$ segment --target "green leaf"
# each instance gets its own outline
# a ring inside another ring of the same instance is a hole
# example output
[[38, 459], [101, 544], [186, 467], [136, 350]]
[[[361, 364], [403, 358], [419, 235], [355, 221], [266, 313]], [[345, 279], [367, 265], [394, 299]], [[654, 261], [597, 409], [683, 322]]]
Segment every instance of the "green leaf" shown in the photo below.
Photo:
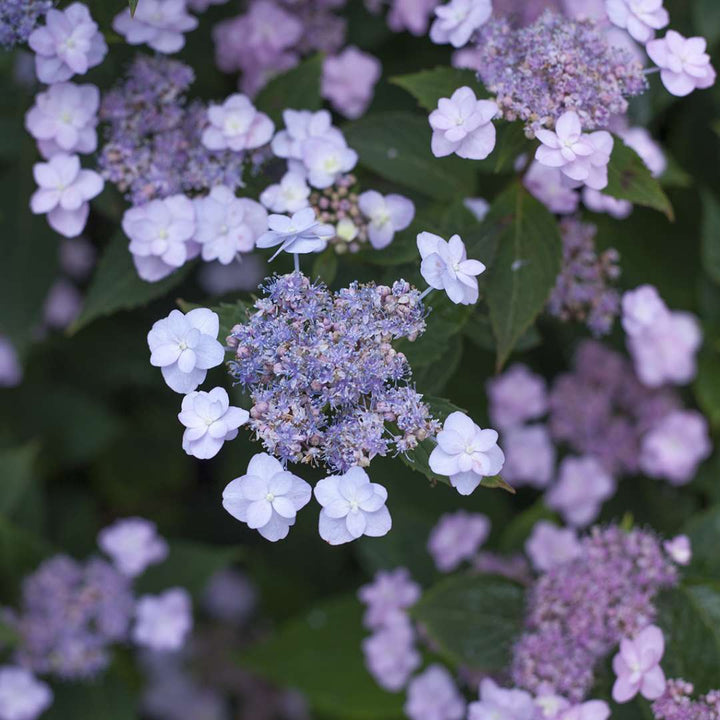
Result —
[[431, 132], [427, 119], [410, 113], [388, 112], [366, 116], [344, 128], [348, 144], [358, 152], [361, 164], [386, 179], [422, 193], [434, 199], [454, 200], [460, 197], [473, 197], [475, 186], [475, 172], [473, 162], [463, 160], [455, 156], [446, 158], [435, 158], [430, 151]]
[[58, 683], [53, 687], [54, 697], [50, 709], [42, 715], [43, 720], [98, 720], [137, 720], [138, 714], [136, 699], [125, 682], [112, 673], [107, 673], [97, 678], [83, 682], [70, 682]]
[[500, 541], [500, 547], [502, 551], [508, 553], [521, 551], [533, 528], [538, 521], [543, 520], [557, 522], [557, 514], [547, 508], [542, 500], [537, 500], [535, 503], [520, 513], [515, 515], [510, 523], [503, 529]]
[[[240, 324], [244, 324], [248, 318], [248, 313], [252, 311], [253, 307], [250, 302], [243, 300], [236, 300], [235, 302], [218, 304], [209, 308], [219, 315], [219, 329], [218, 338], [222, 343], [230, 335], [234, 326]], [[179, 299], [177, 303], [180, 309], [185, 313], [197, 308], [205, 306]]]
[[720, 428], [720, 353], [707, 346], [699, 353], [697, 374], [693, 386], [693, 390], [698, 404], [714, 429]]
[[[495, 352], [497, 348], [490, 321], [489, 315], [476, 311], [473, 314], [463, 327], [463, 335], [473, 342], [476, 346], [484, 350]], [[532, 349], [538, 346], [542, 341], [539, 333], [535, 326], [531, 326], [518, 340], [515, 346], [515, 351], [522, 352]]]
[[364, 665], [361, 644], [366, 634], [362, 624], [362, 609], [355, 597], [342, 597], [324, 603], [286, 624], [267, 642], [246, 651], [240, 656], [240, 664], [282, 686], [289, 686], [302, 692], [318, 714], [350, 720], [394, 720], [402, 717], [402, 696], [389, 694], [381, 689], [369, 675]]
[[720, 203], [714, 195], [708, 191], [702, 191], [702, 198], [703, 206], [702, 241], [701, 247], [703, 267], [708, 274], [715, 282], [720, 283]]
[[666, 648], [662, 664], [667, 677], [690, 679], [699, 694], [717, 688], [720, 663], [720, 584], [705, 583], [684, 585], [662, 594], [657, 603], [659, 612], [658, 623], [664, 631]]
[[436, 110], [439, 98], [448, 98], [459, 88], [465, 86], [471, 87], [479, 98], [487, 96], [484, 90], [478, 83], [476, 73], [468, 69], [459, 69], [444, 66], [415, 73], [392, 77], [389, 82], [402, 88], [415, 97], [421, 107], [429, 111]]
[[336, 276], [338, 268], [338, 256], [334, 248], [330, 246], [323, 252], [317, 255], [312, 267], [312, 279], [319, 278], [328, 285], [331, 285]]
[[456, 334], [447, 338], [440, 347], [442, 352], [431, 364], [423, 364], [413, 370], [413, 380], [416, 384], [419, 391], [434, 393], [443, 392], [446, 385], [455, 373], [462, 360], [463, 346], [462, 338]]
[[645, 164], [636, 152], [625, 144], [622, 140], [616, 137], [612, 154], [608, 168], [608, 186], [602, 191], [607, 195], [658, 210], [666, 215], [670, 220], [674, 219], [673, 207], [658, 180], [654, 178]]
[[50, 554], [51, 548], [39, 537], [0, 515], [0, 587], [3, 596], [8, 592], [9, 588], [17, 588], [22, 578], [28, 573], [33, 571], [46, 556]]
[[475, 670], [490, 671], [504, 670], [509, 663], [511, 646], [522, 629], [524, 606], [524, 594], [521, 586], [505, 578], [487, 575], [456, 575], [444, 580], [424, 593], [422, 599], [411, 611], [412, 616], [422, 624], [441, 655], [454, 664]]
[[162, 563], [149, 567], [137, 582], [139, 593], [158, 593], [172, 586], [180, 586], [186, 588], [195, 598], [201, 594], [210, 578], [214, 573], [227, 567], [241, 558], [244, 552], [240, 547], [212, 545], [183, 540], [171, 541], [169, 557]]
[[695, 577], [706, 577], [720, 581], [720, 554], [718, 550], [720, 546], [720, 505], [715, 505], [704, 512], [693, 517], [685, 526], [684, 531], [690, 539], [693, 552], [689, 571]]
[[39, 448], [33, 443], [16, 448], [11, 448], [0, 450], [0, 514], [10, 518], [18, 508], [35, 476], [34, 468]]
[[514, 183], [494, 201], [486, 222], [499, 230], [498, 246], [488, 273], [486, 290], [491, 322], [497, 343], [497, 367], [502, 366], [520, 339], [527, 331], [539, 313], [543, 310], [561, 267], [562, 247], [557, 224], [553, 216], [518, 183]]
[[139, 0], [128, 0], [128, 3], [130, 11], [131, 16], [134, 16], [138, 3]]
[[81, 313], [68, 332], [75, 333], [98, 318], [109, 315], [121, 310], [128, 310], [142, 306], [154, 299], [161, 297], [182, 282], [192, 269], [192, 264], [188, 263], [168, 277], [158, 282], [152, 283], [146, 282], [139, 277], [132, 261], [125, 238], [121, 233], [112, 238], [97, 266]]
[[322, 99], [320, 93], [320, 86], [323, 62], [323, 54], [316, 54], [289, 71], [275, 77], [262, 89], [255, 100], [255, 104], [258, 109], [268, 114], [276, 124], [282, 124], [282, 111], [288, 109], [319, 110], [322, 106]]
[[500, 173], [512, 171], [517, 158], [524, 153], [528, 152], [532, 144], [525, 134], [523, 124], [519, 122], [501, 124], [497, 129], [497, 139], [495, 149], [486, 162], [492, 161], [494, 165], [493, 172]]
[[715, 44], [720, 38], [720, 5], [714, 0], [696, 0], [691, 5], [693, 13], [694, 26], [698, 35], [707, 38], [709, 46]]

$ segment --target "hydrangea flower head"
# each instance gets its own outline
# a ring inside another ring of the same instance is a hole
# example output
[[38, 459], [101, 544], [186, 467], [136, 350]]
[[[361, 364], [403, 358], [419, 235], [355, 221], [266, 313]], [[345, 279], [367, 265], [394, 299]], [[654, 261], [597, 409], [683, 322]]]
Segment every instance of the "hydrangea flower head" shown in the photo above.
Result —
[[465, 716], [466, 704], [452, 677], [446, 668], [438, 664], [434, 664], [412, 679], [408, 686], [407, 697], [404, 707], [405, 714], [412, 720], [462, 720]]
[[716, 73], [710, 62], [710, 57], [707, 53], [707, 44], [705, 39], [701, 37], [686, 38], [673, 30], [669, 30], [664, 38], [652, 40], [646, 44], [646, 49], [648, 54], [653, 61], [661, 70], [661, 80], [668, 91], [673, 95], [681, 97], [686, 96], [696, 89], [704, 89], [713, 85], [716, 78]]
[[557, 483], [551, 487], [546, 496], [547, 505], [561, 513], [566, 522], [576, 527], [588, 525], [597, 515], [603, 502], [614, 494], [616, 487], [615, 481], [595, 458], [590, 456], [580, 457], [565, 457], [559, 467], [559, 477]]
[[450, 98], [441, 98], [438, 102], [438, 108], [430, 113], [429, 122], [432, 129], [431, 150], [436, 157], [443, 157], [454, 153], [463, 158], [477, 160], [481, 160], [489, 156], [495, 146], [496, 138], [495, 128], [491, 121], [497, 115], [498, 107], [494, 102], [486, 100], [478, 100], [471, 88], [464, 86], [455, 91]]
[[123, 215], [122, 224], [123, 230], [130, 240], [129, 249], [132, 254], [134, 263], [140, 277], [149, 282], [155, 282], [169, 275], [187, 261], [198, 254], [199, 246], [193, 241], [196, 230], [196, 216], [192, 201], [184, 195], [178, 194], [159, 200], [153, 200], [145, 204], [129, 208]]
[[169, 551], [166, 541], [158, 535], [155, 523], [139, 517], [132, 517], [118, 520], [102, 530], [98, 536], [98, 545], [111, 559], [120, 572], [129, 577], [134, 578], [143, 573], [150, 565], [160, 563], [167, 558]]
[[201, 254], [204, 261], [218, 260], [222, 265], [228, 265], [236, 259], [239, 253], [247, 253], [254, 249], [256, 241], [267, 230], [267, 212], [258, 202], [245, 198], [237, 198], [231, 188], [221, 185], [213, 187], [208, 196], [194, 200], [197, 224], [193, 239], [202, 246]]
[[401, 231], [409, 226], [415, 215], [415, 207], [411, 200], [397, 194], [391, 194], [384, 196], [373, 190], [368, 190], [358, 196], [358, 206], [361, 212], [368, 220], [368, 238], [374, 249], [382, 249], [391, 243], [396, 232]]
[[74, 2], [63, 10], [49, 9], [45, 18], [46, 24], [34, 30], [28, 38], [28, 44], [36, 54], [35, 61], [37, 77], [42, 82], [49, 84], [66, 81], [76, 74], [84, 74], [91, 68], [101, 63], [108, 50], [104, 37], [97, 24], [93, 21], [87, 6], [79, 2]]
[[525, 365], [517, 363], [509, 367], [503, 374], [488, 381], [486, 388], [489, 400], [489, 412], [492, 423], [503, 430], [538, 418], [546, 413], [548, 408], [548, 399], [546, 382], [541, 376], [534, 373]]
[[65, 237], [77, 237], [85, 227], [89, 213], [89, 205], [88, 201], [101, 193], [104, 185], [103, 178], [94, 171], [81, 169], [79, 156], [62, 153], [54, 155], [47, 163], [36, 163], [32, 171], [39, 188], [31, 197], [30, 206], [33, 214], [47, 214], [48, 222], [53, 229]]
[[485, 515], [478, 513], [469, 513], [461, 510], [454, 513], [443, 515], [431, 531], [428, 541], [428, 550], [432, 556], [436, 566], [441, 572], [451, 572], [460, 565], [462, 561], [471, 559], [486, 540], [490, 532], [490, 521]]
[[550, 522], [542, 520], [536, 523], [525, 545], [525, 550], [531, 561], [534, 568], [539, 572], [547, 572], [555, 567], [577, 558], [581, 553], [581, 547], [575, 530], [571, 528], [561, 528]]
[[4, 48], [9, 49], [16, 45], [26, 42], [29, 36], [36, 27], [41, 17], [45, 15], [52, 6], [52, 0], [4, 0], [0, 5], [0, 43]]
[[436, 18], [430, 28], [430, 38], [434, 43], [441, 44], [449, 43], [455, 48], [460, 48], [467, 44], [474, 32], [488, 20], [492, 12], [491, 0], [451, 0], [446, 4], [435, 8]]
[[176, 392], [185, 394], [194, 391], [204, 380], [209, 369], [221, 364], [224, 358], [224, 348], [217, 340], [219, 329], [219, 319], [217, 314], [206, 308], [196, 308], [185, 314], [178, 310], [173, 310], [166, 318], [156, 321], [148, 334], [148, 344], [151, 351], [151, 365], [162, 368], [162, 374], [168, 386]]
[[99, 106], [100, 96], [98, 88], [93, 85], [78, 85], [67, 82], [52, 84], [48, 90], [37, 95], [34, 106], [27, 112], [25, 119], [26, 130], [38, 141], [38, 146], [45, 159], [60, 152], [69, 153], [92, 153], [97, 149], [96, 117]]
[[433, 233], [423, 232], [417, 235], [417, 245], [422, 259], [421, 274], [431, 288], [445, 290], [452, 303], [470, 305], [478, 301], [478, 282], [476, 277], [484, 272], [486, 268], [484, 264], [477, 260], [467, 258], [466, 248], [459, 235], [454, 235], [447, 241]]
[[372, 100], [374, 88], [381, 75], [381, 66], [377, 58], [361, 51], [356, 46], [348, 46], [338, 55], [327, 57], [323, 64], [321, 91], [322, 96], [329, 100], [333, 107], [349, 119], [357, 119], [363, 114]]
[[132, 633], [132, 639], [136, 644], [157, 651], [167, 652], [181, 650], [193, 626], [192, 603], [189, 593], [184, 588], [172, 588], [157, 596], [146, 595], [137, 599], [136, 618]]
[[685, 485], [692, 480], [700, 463], [708, 457], [712, 450], [707, 421], [703, 415], [693, 410], [675, 410], [666, 415], [644, 436], [641, 442], [639, 464], [643, 472], [652, 477], [666, 478], [673, 486]]
[[421, 587], [413, 581], [407, 569], [401, 567], [391, 571], [381, 570], [377, 572], [372, 583], [362, 586], [358, 592], [358, 597], [367, 607], [363, 622], [368, 629], [374, 630], [385, 626], [392, 622], [397, 613], [405, 610], [413, 605], [421, 598]]
[[620, 651], [613, 659], [613, 669], [617, 677], [613, 686], [612, 695], [614, 700], [619, 703], [629, 702], [638, 693], [650, 700], [655, 700], [664, 693], [666, 685], [665, 677], [659, 663], [664, 653], [664, 638], [661, 629], [654, 625], [650, 625], [632, 638], [622, 638], [620, 645]]
[[211, 105], [206, 113], [210, 124], [202, 133], [202, 142], [205, 147], [214, 151], [228, 150], [239, 151], [258, 148], [270, 142], [274, 131], [274, 125], [267, 115], [258, 111], [253, 105], [247, 96], [240, 94], [232, 94], [220, 105]]
[[663, 6], [663, 0], [606, 0], [606, 9], [609, 20], [619, 27], [627, 30], [631, 37], [643, 45], [654, 38], [654, 31], [665, 27], [669, 22], [669, 14]]
[[146, 44], [155, 51], [166, 54], [171, 54], [183, 49], [185, 42], [184, 33], [195, 29], [198, 25], [198, 20], [187, 12], [186, 0], [143, 0], [142, 4], [138, 3], [133, 15], [128, 7], [116, 16], [113, 22], [113, 29], [125, 38], [126, 42], [131, 45]]
[[554, 131], [539, 128], [535, 134], [541, 143], [536, 152], [535, 158], [541, 165], [558, 168], [570, 180], [577, 183], [584, 184], [599, 191], [608, 185], [607, 169], [614, 142], [612, 136], [607, 131], [598, 131], [591, 133], [583, 133], [580, 118], [574, 111], [568, 111], [558, 119]]
[[21, 667], [5, 665], [0, 667], [0, 719], [5, 720], [35, 720], [49, 708], [53, 700], [53, 693], [48, 685], [34, 677], [32, 673]]
[[310, 485], [298, 477], [285, 470], [278, 460], [263, 452], [252, 457], [248, 465], [246, 474], [231, 481], [223, 491], [223, 507], [235, 518], [245, 523], [252, 529], [256, 529], [265, 539], [275, 542], [288, 536], [290, 527], [295, 523], [297, 512], [309, 502], [312, 494]]
[[303, 254], [322, 251], [327, 246], [327, 239], [335, 234], [334, 227], [317, 221], [315, 210], [309, 206], [294, 213], [291, 217], [275, 214], [269, 216], [268, 221], [269, 230], [258, 237], [256, 244], [258, 248], [266, 248], [280, 246], [271, 259], [272, 260], [282, 251], [297, 254]]
[[332, 545], [344, 544], [365, 535], [372, 537], [384, 536], [391, 528], [392, 523], [389, 511], [386, 506], [387, 492], [383, 486], [371, 482], [365, 470], [359, 467], [353, 467], [340, 476], [329, 476], [319, 481], [315, 486], [314, 495], [322, 507], [319, 520], [319, 531], [322, 538]]
[[437, 444], [429, 458], [429, 466], [433, 472], [450, 478], [450, 483], [462, 495], [469, 495], [479, 486], [484, 476], [493, 476], [499, 473], [504, 463], [504, 453], [497, 445], [498, 433], [491, 429], [481, 429], [464, 413], [456, 411], [447, 416], [442, 430], [437, 437]]
[[182, 402], [182, 409], [178, 416], [179, 420], [186, 428], [183, 435], [183, 448], [187, 454], [200, 459], [209, 459], [217, 455], [224, 443], [237, 437], [239, 428], [249, 420], [249, 413], [241, 408], [230, 407], [228, 394], [224, 388], [217, 387], [208, 392], [194, 391], [185, 396]]

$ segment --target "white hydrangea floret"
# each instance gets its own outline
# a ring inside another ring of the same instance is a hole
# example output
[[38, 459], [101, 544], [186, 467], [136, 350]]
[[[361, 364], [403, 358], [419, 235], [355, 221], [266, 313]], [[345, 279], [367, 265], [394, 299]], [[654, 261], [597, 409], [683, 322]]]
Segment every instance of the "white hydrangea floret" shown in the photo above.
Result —
[[268, 186], [260, 195], [260, 202], [267, 208], [275, 213], [294, 213], [308, 206], [311, 191], [302, 172], [288, 171], [283, 177], [279, 183]]
[[256, 244], [258, 248], [266, 248], [280, 246], [271, 259], [275, 258], [281, 251], [297, 254], [303, 254], [322, 251], [326, 248], [327, 240], [336, 233], [331, 225], [318, 222], [315, 211], [311, 206], [301, 210], [288, 217], [284, 215], [273, 214], [268, 217], [268, 230], [259, 237]]
[[185, 396], [182, 402], [182, 409], [178, 416], [180, 421], [186, 428], [183, 435], [182, 446], [186, 453], [200, 459], [210, 459], [218, 453], [225, 442], [234, 439], [238, 434], [238, 428], [249, 420], [249, 413], [243, 409], [229, 405], [229, 397], [225, 388], [217, 387], [208, 392], [195, 391]]
[[229, 149], [235, 151], [254, 149], [266, 144], [271, 140], [274, 130], [274, 124], [267, 115], [258, 111], [251, 102], [248, 97], [242, 94], [237, 93], [230, 96], [220, 105], [211, 105], [207, 112], [209, 125], [202, 133], [202, 143], [206, 148], [217, 151]]
[[358, 195], [358, 206], [362, 214], [368, 221], [368, 239], [373, 248], [381, 249], [389, 245], [392, 241], [396, 232], [402, 231], [408, 227], [414, 218], [415, 210], [414, 204], [409, 199], [397, 194], [381, 195], [378, 191], [370, 190]]
[[186, 0], [144, 0], [138, 2], [133, 15], [127, 7], [113, 19], [113, 29], [125, 38], [126, 42], [131, 45], [147, 44], [151, 48], [159, 53], [171, 54], [180, 51], [185, 45], [184, 33], [195, 29], [198, 25], [198, 20], [187, 12]]
[[430, 28], [429, 36], [432, 42], [439, 44], [450, 44], [455, 48], [460, 48], [466, 45], [475, 31], [481, 27], [490, 17], [492, 13], [492, 7], [491, 0], [450, 0], [450, 2], [435, 9], [436, 18]]
[[224, 348], [217, 339], [219, 331], [219, 318], [216, 313], [206, 308], [196, 308], [185, 314], [178, 310], [172, 310], [167, 317], [155, 322], [148, 335], [148, 344], [151, 351], [151, 365], [161, 368], [163, 376], [168, 386], [176, 392], [186, 394], [195, 390], [205, 379], [208, 370], [221, 364], [224, 358]]

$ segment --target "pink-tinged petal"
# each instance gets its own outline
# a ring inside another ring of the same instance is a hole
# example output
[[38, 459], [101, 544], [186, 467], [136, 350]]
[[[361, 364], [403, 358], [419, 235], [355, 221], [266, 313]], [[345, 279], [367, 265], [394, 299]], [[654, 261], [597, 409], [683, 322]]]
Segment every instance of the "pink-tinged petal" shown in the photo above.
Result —
[[646, 44], [646, 51], [651, 60], [659, 67], [663, 68], [668, 66], [668, 46], [665, 39], [659, 39], [655, 40], [652, 40]]
[[371, 537], [381, 537], [387, 534], [392, 529], [392, 520], [387, 507], [382, 507], [377, 511], [370, 513], [366, 513], [365, 517], [366, 525], [364, 535]]
[[459, 494], [466, 496], [471, 494], [479, 485], [482, 477], [471, 471], [464, 472], [455, 474], [450, 477], [450, 484], [457, 490]]
[[673, 95], [679, 97], [683, 97], [689, 95], [695, 88], [695, 84], [692, 78], [682, 71], [678, 73], [663, 69], [661, 72], [661, 79], [666, 89]]
[[323, 508], [320, 513], [319, 520], [319, 533], [322, 539], [332, 545], [340, 545], [352, 541], [353, 537], [348, 530], [346, 525], [345, 518], [338, 519], [329, 517]]
[[654, 700], [660, 697], [665, 692], [666, 686], [666, 681], [664, 673], [661, 666], [657, 665], [643, 674], [642, 680], [640, 686], [640, 692], [647, 700]]
[[617, 678], [612, 689], [612, 698], [618, 703], [625, 703], [631, 700], [637, 693], [639, 689], [639, 684], [631, 682], [628, 675], [622, 675]]
[[640, 654], [643, 661], [644, 668], [648, 662], [652, 665], [656, 664], [662, 657], [664, 653], [664, 636], [662, 631], [658, 626], [650, 625], [643, 629], [634, 639], [635, 644], [640, 648]]

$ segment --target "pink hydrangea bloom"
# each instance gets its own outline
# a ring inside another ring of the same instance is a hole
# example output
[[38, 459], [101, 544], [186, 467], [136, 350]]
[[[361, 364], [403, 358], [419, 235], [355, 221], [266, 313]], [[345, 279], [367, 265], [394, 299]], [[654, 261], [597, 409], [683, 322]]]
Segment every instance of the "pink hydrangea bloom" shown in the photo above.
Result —
[[448, 241], [432, 233], [422, 232], [417, 235], [417, 244], [422, 260], [420, 271], [422, 276], [430, 287], [445, 291], [452, 302], [456, 304], [472, 305], [478, 301], [478, 285], [477, 276], [485, 272], [486, 266], [478, 260], [468, 259], [465, 246], [459, 235], [452, 235]]
[[532, 696], [528, 692], [518, 689], [506, 689], [499, 686], [490, 678], [484, 678], [480, 684], [480, 700], [470, 704], [468, 708], [468, 720], [495, 720], [496, 718], [504, 720], [532, 720], [535, 716], [535, 709]]
[[431, 531], [428, 542], [428, 550], [432, 556], [436, 566], [441, 572], [450, 572], [460, 565], [463, 561], [471, 559], [486, 540], [490, 532], [490, 521], [485, 515], [477, 513], [469, 513], [461, 510], [454, 513], [443, 515]]
[[384, 626], [378, 631], [363, 640], [362, 647], [366, 665], [368, 670], [378, 684], [383, 688], [392, 692], [397, 692], [405, 686], [410, 676], [421, 664], [421, 658], [415, 647], [415, 635], [411, 622], [404, 613], [395, 613], [392, 622]]
[[529, 537], [525, 544], [525, 550], [535, 570], [544, 573], [579, 556], [581, 552], [581, 546], [575, 530], [571, 528], [562, 528], [548, 521], [540, 520], [535, 524]]
[[32, 32], [28, 39], [29, 46], [36, 54], [35, 61], [37, 77], [40, 81], [48, 84], [66, 81], [76, 74], [84, 74], [91, 68], [101, 63], [108, 50], [106, 42], [97, 24], [93, 21], [87, 6], [76, 1], [61, 11], [53, 8], [49, 10], [46, 16], [46, 25], [38, 28]]
[[364, 535], [371, 537], [381, 537], [388, 533], [392, 525], [390, 514], [386, 506], [387, 492], [383, 486], [371, 482], [365, 470], [359, 467], [352, 467], [343, 475], [326, 477], [318, 482], [314, 489], [314, 495], [322, 507], [319, 519], [319, 531], [321, 538], [333, 546], [353, 541]]
[[396, 614], [405, 610], [413, 605], [421, 598], [421, 587], [411, 579], [409, 571], [405, 568], [401, 567], [391, 571], [381, 570], [377, 572], [372, 583], [362, 586], [358, 592], [358, 598], [368, 607], [363, 619], [364, 625], [369, 629], [373, 630], [381, 628], [394, 622]]
[[664, 38], [652, 40], [646, 44], [646, 50], [651, 59], [661, 70], [661, 78], [664, 85], [671, 94], [681, 97], [688, 95], [694, 90], [708, 88], [714, 84], [716, 77], [716, 73], [710, 62], [710, 56], [706, 53], [707, 45], [706, 40], [701, 37], [686, 38], [675, 31], [669, 30]]
[[478, 100], [470, 87], [461, 87], [453, 93], [450, 98], [441, 98], [438, 102], [438, 108], [430, 113], [429, 122], [432, 129], [431, 150], [436, 157], [443, 157], [454, 153], [463, 158], [477, 160], [481, 160], [489, 156], [495, 146], [496, 132], [492, 119], [498, 114], [498, 107], [496, 103], [486, 100]]
[[208, 110], [209, 125], [202, 133], [202, 144], [209, 149], [218, 151], [229, 149], [235, 151], [239, 151], [257, 148], [270, 142], [274, 131], [274, 125], [267, 115], [258, 111], [247, 97], [241, 94], [232, 94], [220, 105], [211, 105]]
[[127, 43], [133, 45], [146, 44], [154, 50], [161, 53], [170, 54], [177, 52], [185, 46], [184, 33], [195, 29], [198, 25], [198, 20], [187, 12], [186, 0], [142, 0], [137, 6], [132, 16], [128, 7], [114, 18], [113, 29], [125, 38]]
[[462, 720], [465, 715], [466, 704], [456, 685], [447, 669], [438, 664], [434, 664], [412, 679], [408, 686], [407, 693], [407, 699], [404, 706], [405, 713], [410, 720]]
[[38, 147], [44, 158], [49, 158], [58, 153], [93, 153], [97, 148], [97, 115], [100, 99], [99, 89], [93, 85], [77, 85], [68, 82], [53, 84], [45, 91], [36, 96], [35, 103], [25, 116], [25, 126], [28, 131], [38, 142]]
[[653, 39], [655, 31], [665, 27], [669, 22], [669, 14], [663, 6], [663, 0], [606, 0], [606, 11], [611, 22], [622, 29], [626, 29], [632, 38], [638, 42], [644, 44]]
[[204, 261], [211, 261], [216, 259], [221, 263], [227, 265], [237, 258], [239, 253], [247, 253], [252, 251], [258, 238], [267, 228], [267, 212], [257, 201], [244, 198], [237, 198], [232, 190], [225, 186], [215, 186], [206, 197], [195, 199], [196, 225], [194, 240], [202, 245], [201, 254]]
[[132, 517], [117, 520], [111, 525], [101, 530], [98, 536], [98, 547], [110, 557], [117, 568], [123, 574], [133, 578], [142, 574], [149, 565], [160, 563], [167, 558], [169, 551], [166, 541], [158, 534], [156, 524], [141, 517]]
[[591, 133], [583, 133], [579, 116], [573, 111], [568, 111], [557, 120], [555, 130], [539, 129], [535, 135], [541, 143], [536, 152], [535, 159], [544, 166], [558, 168], [573, 183], [586, 185], [597, 190], [605, 188], [608, 182], [607, 168], [613, 147], [613, 136], [604, 130]]
[[434, 473], [449, 477], [451, 485], [462, 495], [469, 495], [479, 486], [484, 476], [493, 476], [499, 473], [503, 466], [504, 460], [504, 453], [497, 444], [498, 433], [491, 429], [481, 429], [464, 413], [456, 411], [447, 416], [441, 431], [437, 435], [437, 445], [433, 450], [429, 458], [429, 466]]
[[0, 719], [5, 720], [36, 720], [49, 708], [53, 701], [53, 694], [49, 686], [36, 678], [33, 674], [24, 668], [8, 665], [0, 666]]
[[136, 621], [132, 631], [132, 639], [138, 645], [163, 652], [180, 650], [193, 626], [192, 605], [189, 593], [184, 588], [172, 588], [157, 596], [146, 595], [139, 598], [136, 607]]
[[368, 221], [368, 238], [373, 248], [380, 249], [388, 246], [392, 241], [396, 232], [402, 231], [408, 227], [414, 218], [415, 214], [414, 204], [409, 199], [397, 194], [391, 194], [384, 196], [373, 190], [368, 190], [358, 196], [358, 206], [361, 212]]
[[523, 183], [528, 191], [538, 200], [546, 206], [551, 212], [559, 214], [571, 214], [577, 210], [580, 199], [578, 192], [564, 183], [562, 173], [558, 168], [548, 167], [534, 160], [524, 176]]
[[486, 386], [489, 402], [489, 413], [493, 425], [505, 429], [540, 417], [548, 411], [548, 399], [546, 382], [541, 376], [534, 373], [525, 365], [517, 363], [508, 368], [504, 373], [488, 381]]
[[363, 52], [354, 46], [349, 46], [337, 55], [327, 57], [323, 64], [321, 95], [328, 100], [337, 111], [351, 119], [356, 119], [364, 113], [372, 99], [375, 85], [381, 76], [381, 63], [373, 56]]
[[227, 391], [223, 388], [217, 387], [208, 392], [194, 390], [183, 398], [181, 411], [177, 417], [186, 429], [183, 435], [182, 446], [187, 454], [200, 459], [209, 459], [217, 455], [225, 442], [234, 439], [238, 434], [238, 428], [248, 422], [249, 414], [246, 410], [236, 407], [231, 407]]
[[48, 162], [34, 164], [33, 173], [39, 188], [31, 197], [30, 206], [33, 214], [47, 214], [48, 223], [57, 232], [66, 237], [77, 237], [85, 227], [89, 213], [89, 200], [100, 194], [104, 186], [103, 178], [94, 171], [81, 169], [79, 156], [61, 153], [53, 156]]
[[641, 470], [649, 476], [667, 479], [672, 485], [682, 485], [691, 481], [700, 463], [709, 456], [712, 448], [708, 432], [708, 424], [703, 415], [693, 410], [675, 410], [667, 415], [642, 437], [639, 462]]
[[193, 202], [184, 195], [178, 194], [131, 208], [125, 212], [122, 221], [122, 229], [130, 240], [129, 247], [139, 276], [146, 281], [155, 282], [169, 275], [199, 253], [201, 247], [193, 241], [196, 230], [196, 218]]
[[641, 631], [633, 638], [624, 638], [620, 644], [620, 651], [613, 659], [613, 668], [616, 678], [612, 691], [612, 698], [619, 703], [627, 702], [639, 693], [648, 700], [655, 700], [665, 692], [666, 680], [660, 664], [664, 651], [664, 638], [661, 629], [652, 624]]
[[687, 535], [681, 534], [663, 543], [663, 548], [672, 559], [679, 565], [685, 566], [690, 563], [692, 556], [692, 549], [690, 540]]
[[295, 524], [297, 512], [310, 502], [312, 494], [311, 486], [300, 478], [285, 470], [278, 460], [265, 453], [260, 453], [253, 456], [248, 465], [246, 474], [231, 481], [224, 489], [222, 505], [232, 516], [256, 530], [267, 540], [274, 542], [286, 538], [290, 528]]
[[558, 511], [567, 523], [576, 527], [584, 527], [593, 521], [599, 513], [602, 503], [614, 494], [616, 487], [614, 480], [593, 456], [565, 457], [559, 467], [559, 480], [545, 495], [547, 506]]
[[527, 485], [537, 488], [546, 488], [553, 476], [555, 463], [555, 448], [548, 429], [545, 425], [537, 424], [533, 425], [511, 427], [503, 433], [502, 441], [505, 454], [505, 464], [503, 468], [503, 479], [516, 486]]

